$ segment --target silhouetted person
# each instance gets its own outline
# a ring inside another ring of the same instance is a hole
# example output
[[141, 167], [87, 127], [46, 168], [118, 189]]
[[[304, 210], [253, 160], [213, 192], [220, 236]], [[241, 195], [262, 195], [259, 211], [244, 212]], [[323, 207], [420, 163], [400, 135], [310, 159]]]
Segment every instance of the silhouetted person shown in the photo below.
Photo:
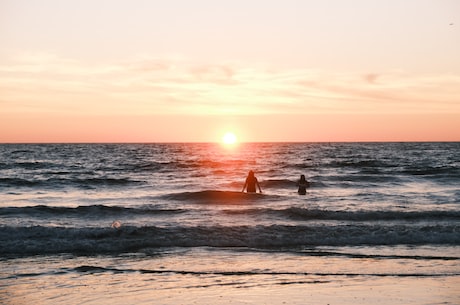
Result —
[[298, 182], [298, 194], [301, 195], [306, 195], [306, 188], [308, 188], [310, 184], [308, 184], [310, 183], [306, 180], [305, 175], [302, 174], [300, 177], [300, 180]]
[[246, 189], [248, 193], [256, 193], [256, 184], [258, 188], [260, 193], [262, 193], [260, 186], [256, 177], [255, 176], [253, 171], [251, 170], [250, 170], [246, 179], [242, 191], [243, 193], [245, 189]]

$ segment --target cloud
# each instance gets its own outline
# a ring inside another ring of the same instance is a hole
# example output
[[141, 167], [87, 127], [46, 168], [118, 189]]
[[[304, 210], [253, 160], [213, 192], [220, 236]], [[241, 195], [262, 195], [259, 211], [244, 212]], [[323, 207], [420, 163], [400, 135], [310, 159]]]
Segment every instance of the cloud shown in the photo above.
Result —
[[351, 110], [358, 113], [363, 112], [382, 113], [421, 113], [444, 112], [460, 112], [460, 75], [446, 75], [426, 75], [412, 74], [398, 71], [377, 74], [373, 73], [363, 75], [343, 74], [317, 75], [314, 80], [309, 79], [300, 81], [299, 84], [307, 90], [315, 92], [324, 99], [333, 99], [338, 102], [336, 110]]
[[195, 63], [182, 58], [143, 57], [117, 62], [88, 62], [60, 57], [54, 54], [38, 53], [0, 59], [0, 86], [2, 111], [15, 112], [73, 112], [85, 114], [211, 114], [344, 113], [412, 113], [453, 112], [460, 113], [460, 76], [452, 74], [412, 74], [402, 71], [370, 72], [365, 74], [332, 72], [308, 69], [277, 69], [273, 67], [240, 63]]
[[369, 83], [371, 84], [375, 84], [375, 83], [379, 76], [379, 74], [371, 73], [364, 75], [364, 79]]

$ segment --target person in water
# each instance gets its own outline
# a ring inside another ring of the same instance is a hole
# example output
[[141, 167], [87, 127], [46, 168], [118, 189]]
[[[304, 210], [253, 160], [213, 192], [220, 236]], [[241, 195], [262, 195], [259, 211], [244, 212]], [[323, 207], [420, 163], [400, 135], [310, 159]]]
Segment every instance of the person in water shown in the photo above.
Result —
[[298, 182], [298, 194], [301, 195], [306, 195], [306, 190], [309, 186], [310, 185], [308, 181], [306, 180], [305, 175], [302, 174], [300, 177], [300, 180]]
[[255, 173], [251, 170], [250, 170], [246, 179], [242, 191], [243, 193], [246, 188], [247, 193], [256, 193], [256, 184], [258, 188], [260, 193], [262, 193], [262, 191], [258, 181], [254, 174]]

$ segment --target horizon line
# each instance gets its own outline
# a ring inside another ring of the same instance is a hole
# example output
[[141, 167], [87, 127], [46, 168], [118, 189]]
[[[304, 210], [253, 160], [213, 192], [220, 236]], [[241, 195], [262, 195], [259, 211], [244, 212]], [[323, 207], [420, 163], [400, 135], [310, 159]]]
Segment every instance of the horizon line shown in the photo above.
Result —
[[[460, 140], [391, 140], [377, 140], [369, 141], [365, 140], [359, 141], [348, 141], [343, 141], [250, 141], [238, 142], [232, 145], [237, 146], [241, 144], [309, 144], [309, 143], [313, 144], [318, 143], [318, 144], [329, 143], [460, 143]], [[123, 142], [118, 142], [0, 142], [0, 145], [29, 145], [62, 144], [224, 144], [219, 141], [149, 141], [138, 141], [128, 142], [130, 141]]]

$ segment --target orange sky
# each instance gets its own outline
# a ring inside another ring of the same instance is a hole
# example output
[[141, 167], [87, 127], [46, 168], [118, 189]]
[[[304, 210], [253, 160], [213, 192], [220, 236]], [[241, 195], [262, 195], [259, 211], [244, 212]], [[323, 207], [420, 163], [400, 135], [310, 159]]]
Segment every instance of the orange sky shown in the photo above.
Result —
[[55, 0], [1, 0], [0, 8], [0, 142], [218, 142], [226, 131], [234, 131], [241, 141], [460, 141], [460, 3], [454, 0], [324, 1], [220, 1], [198, 0], [193, 2], [173, 0], [160, 4], [154, 1], [83, 1], [67, 2]]
[[[146, 116], [54, 116], [34, 114], [30, 115], [21, 115], [20, 119], [10, 115], [0, 121], [0, 127], [2, 131], [2, 141], [7, 143], [22, 142], [127, 142], [159, 142], [210, 142], [219, 141], [227, 131], [233, 131], [241, 142], [296, 142], [300, 141], [313, 142], [360, 141], [459, 141], [459, 114], [449, 114], [385, 115], [373, 114], [327, 115], [323, 114], [313, 115], [289, 115], [241, 116], [237, 117], [172, 115]], [[33, 132], [29, 127], [33, 125]]]

